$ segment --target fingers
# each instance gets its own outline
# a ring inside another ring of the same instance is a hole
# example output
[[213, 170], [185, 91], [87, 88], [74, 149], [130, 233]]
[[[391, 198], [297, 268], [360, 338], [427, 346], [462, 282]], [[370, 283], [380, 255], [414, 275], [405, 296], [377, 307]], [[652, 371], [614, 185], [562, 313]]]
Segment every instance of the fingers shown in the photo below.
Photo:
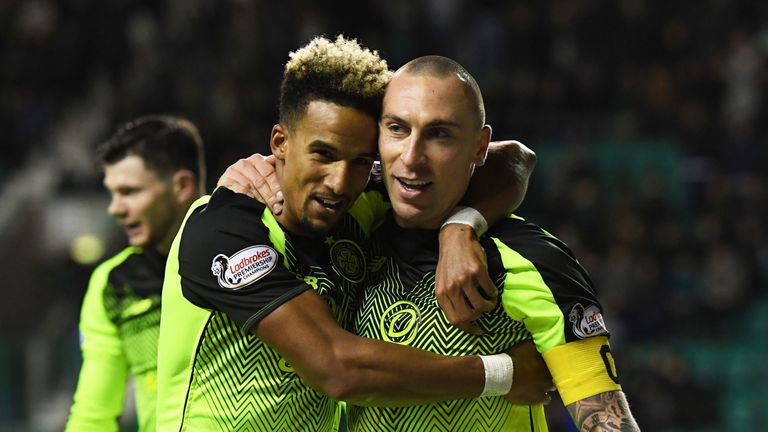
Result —
[[486, 269], [484, 268], [480, 271], [479, 271], [476, 277], [476, 291], [487, 300], [492, 300], [492, 302], [495, 306], [496, 301], [498, 298], [498, 289], [491, 279]]
[[441, 230], [440, 237], [440, 256], [435, 275], [435, 290], [438, 302], [443, 310], [449, 322], [464, 331], [472, 334], [481, 335], [485, 333], [475, 322], [483, 313], [491, 310], [495, 307], [497, 299], [497, 289], [488, 275], [485, 253], [472, 231], [463, 226], [452, 224]]
[[245, 194], [253, 198], [257, 198], [251, 190], [248, 178], [238, 170], [236, 165], [234, 165], [229, 167], [218, 181], [217, 186], [223, 186], [237, 193]]
[[221, 177], [217, 185], [226, 187], [236, 192], [244, 194], [256, 199], [263, 203], [267, 204], [274, 214], [281, 214], [283, 206], [283, 195], [275, 171], [275, 156], [265, 157], [257, 153], [245, 159], [241, 159], [229, 167]]
[[469, 310], [464, 313], [473, 319], [477, 319], [482, 313], [490, 311], [495, 307], [495, 301], [489, 300], [482, 295], [483, 288], [475, 284], [462, 287], [461, 293], [464, 297], [464, 301]]
[[447, 319], [452, 325], [467, 333], [478, 335], [484, 335], [483, 331], [474, 321], [479, 315], [475, 316], [473, 309], [467, 303], [466, 298], [461, 298], [460, 301], [454, 301], [460, 299], [451, 298], [451, 296], [439, 294], [437, 300]]
[[265, 158], [261, 155], [257, 153], [248, 158], [254, 171], [252, 177], [254, 186], [258, 191], [259, 195], [263, 197], [274, 214], [278, 214], [282, 212], [283, 198], [280, 184], [277, 178], [274, 164], [275, 158], [271, 154], [269, 158]]

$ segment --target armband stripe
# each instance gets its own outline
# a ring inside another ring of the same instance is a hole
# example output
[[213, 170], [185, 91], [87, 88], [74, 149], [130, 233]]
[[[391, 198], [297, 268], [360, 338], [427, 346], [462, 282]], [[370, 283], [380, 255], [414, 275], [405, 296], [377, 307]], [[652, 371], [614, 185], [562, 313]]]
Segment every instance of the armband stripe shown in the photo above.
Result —
[[558, 346], [542, 354], [565, 406], [585, 398], [609, 391], [621, 391], [607, 339], [606, 337], [592, 337], [583, 340], [572, 342]]

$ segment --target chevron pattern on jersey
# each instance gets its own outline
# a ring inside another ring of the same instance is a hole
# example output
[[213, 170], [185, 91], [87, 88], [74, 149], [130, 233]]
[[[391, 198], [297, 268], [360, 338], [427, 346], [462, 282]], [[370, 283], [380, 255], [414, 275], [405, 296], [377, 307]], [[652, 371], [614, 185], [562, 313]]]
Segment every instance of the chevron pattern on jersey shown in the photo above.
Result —
[[[449, 323], [437, 303], [434, 292], [434, 272], [422, 274], [420, 280], [408, 280], [414, 273], [400, 270], [394, 259], [388, 259], [383, 269], [380, 282], [364, 291], [354, 322], [355, 333], [361, 336], [403, 344], [445, 355], [480, 355], [494, 354], [505, 351], [517, 342], [532, 338], [523, 323], [514, 320], [505, 313], [500, 302], [494, 310], [484, 315], [478, 322], [485, 332], [485, 336], [476, 336], [463, 332]], [[349, 425], [351, 431], [359, 432], [364, 431], [497, 431], [509, 421], [514, 407], [500, 398], [480, 398], [401, 408], [350, 407]], [[494, 277], [494, 282], [501, 292], [505, 274]]]
[[433, 404], [402, 408], [369, 408], [351, 407], [348, 418], [349, 430], [356, 432], [387, 432], [412, 431], [447, 432], [451, 431], [474, 432], [497, 431], [505, 430], [515, 407], [501, 398], [481, 398], [473, 399], [457, 400]]
[[[222, 313], [216, 312], [209, 323], [197, 356], [194, 373], [194, 391], [205, 399], [210, 411], [206, 417], [215, 419], [221, 431], [295, 431], [328, 430], [333, 423], [335, 412], [335, 402], [307, 387], [277, 353], [254, 336], [242, 334], [234, 322]], [[187, 422], [186, 428], [195, 427]]]
[[157, 362], [158, 344], [160, 329], [160, 318], [161, 312], [159, 308], [125, 323], [120, 328], [121, 338], [123, 339], [126, 358], [129, 364], [131, 374], [138, 376], [148, 371], [155, 371], [157, 367]]
[[147, 297], [141, 297], [135, 294], [129, 286], [119, 287], [120, 294], [116, 293], [116, 288], [110, 284], [105, 288], [103, 296], [103, 304], [108, 315], [118, 328], [131, 374], [137, 376], [149, 371], [154, 371], [157, 367], [157, 346], [159, 337], [161, 312], [160, 307], [160, 295], [154, 295]]
[[[390, 260], [386, 265], [383, 280], [378, 284], [365, 290], [362, 296], [362, 301], [356, 315], [354, 330], [357, 335], [406, 344], [440, 354], [451, 355], [493, 354], [502, 352], [519, 341], [530, 339], [530, 334], [525, 328], [523, 323], [514, 320], [506, 314], [500, 304], [491, 312], [484, 315], [477, 323], [487, 334], [480, 337], [463, 332], [450, 324], [446, 319], [436, 300], [434, 293], [434, 272], [427, 273], [412, 289], [404, 288], [409, 284], [402, 281], [394, 263]], [[408, 302], [411, 306], [405, 305], [400, 311], [391, 309], [394, 304]], [[501, 291], [504, 276], [496, 278], [495, 282]], [[411, 333], [405, 334], [410, 325]], [[410, 339], [408, 343], [403, 342]]]
[[[213, 310], [209, 316], [197, 345], [184, 407], [181, 431], [266, 431], [291, 432], [330, 431], [336, 422], [337, 403], [305, 385], [289, 364], [275, 351], [253, 335], [244, 333], [224, 312]], [[283, 265], [298, 279], [311, 286], [329, 305], [333, 314], [340, 323], [348, 323], [352, 316], [351, 311], [355, 301], [356, 286], [353, 282], [368, 277], [367, 235], [351, 216], [345, 216], [335, 231], [324, 237], [313, 239], [294, 236], [282, 230], [277, 222], [262, 217], [261, 222], [268, 231], [270, 240], [283, 257], [278, 265]]]

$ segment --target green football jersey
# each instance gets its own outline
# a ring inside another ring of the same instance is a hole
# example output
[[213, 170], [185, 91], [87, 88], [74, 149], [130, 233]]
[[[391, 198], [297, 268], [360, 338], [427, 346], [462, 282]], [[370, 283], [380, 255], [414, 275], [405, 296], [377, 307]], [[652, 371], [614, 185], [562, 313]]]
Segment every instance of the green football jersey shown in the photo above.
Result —
[[[383, 248], [386, 259], [379, 282], [363, 291], [352, 329], [358, 335], [406, 345], [445, 355], [488, 355], [503, 352], [519, 341], [533, 340], [541, 352], [570, 340], [572, 333], [562, 315], [578, 300], [585, 307], [599, 307], [588, 277], [563, 244], [548, 236], [535, 226], [515, 219], [508, 219], [496, 225], [481, 242], [487, 254], [489, 271], [501, 294], [501, 300], [493, 311], [483, 315], [476, 323], [486, 332], [481, 336], [465, 333], [448, 322], [435, 297], [435, 270], [438, 259], [438, 230], [406, 230], [398, 227], [391, 217], [373, 236]], [[467, 431], [480, 432], [503, 431], [547, 431], [547, 426], [542, 405], [513, 405], [499, 397], [483, 397], [399, 408], [385, 408], [349, 406], [349, 429], [354, 432], [383, 431]], [[528, 259], [507, 259], [511, 254], [524, 254]], [[594, 328], [591, 335], [603, 334], [602, 329]], [[508, 299], [514, 299], [514, 307]]]
[[155, 431], [157, 349], [161, 317], [160, 305], [162, 284], [166, 257], [152, 248], [129, 247], [97, 267], [93, 274], [83, 303], [80, 326], [83, 361], [73, 405], [66, 427], [66, 431], [118, 431], [118, 418], [123, 410], [127, 379], [130, 375], [135, 386], [136, 408], [140, 432]]
[[194, 204], [172, 247], [167, 266], [163, 296], [164, 305], [159, 358], [158, 430], [165, 431], [329, 431], [338, 428], [339, 404], [304, 384], [289, 364], [275, 351], [250, 332], [254, 326], [277, 307], [309, 289], [314, 289], [328, 304], [341, 325], [348, 324], [357, 284], [365, 281], [368, 274], [367, 231], [375, 218], [364, 208], [355, 207], [331, 234], [318, 238], [307, 238], [290, 234], [283, 229], [264, 204], [220, 187], [210, 198], [203, 198]]

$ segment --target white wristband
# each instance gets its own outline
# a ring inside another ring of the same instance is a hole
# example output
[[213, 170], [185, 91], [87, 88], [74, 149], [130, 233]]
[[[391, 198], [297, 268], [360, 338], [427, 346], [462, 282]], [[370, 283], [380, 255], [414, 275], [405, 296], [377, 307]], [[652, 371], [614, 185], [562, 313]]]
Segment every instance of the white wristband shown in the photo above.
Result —
[[455, 223], [468, 225], [472, 227], [476, 236], [480, 237], [488, 230], [488, 226], [487, 222], [481, 213], [477, 210], [471, 207], [465, 207], [457, 206], [455, 211], [450, 215], [442, 225], [441, 229], [445, 227], [446, 225]]
[[510, 391], [513, 382], [514, 368], [512, 358], [506, 354], [495, 354], [497, 355], [480, 356], [484, 366], [485, 379], [485, 383], [483, 391], [480, 396], [501, 396], [506, 395]]

